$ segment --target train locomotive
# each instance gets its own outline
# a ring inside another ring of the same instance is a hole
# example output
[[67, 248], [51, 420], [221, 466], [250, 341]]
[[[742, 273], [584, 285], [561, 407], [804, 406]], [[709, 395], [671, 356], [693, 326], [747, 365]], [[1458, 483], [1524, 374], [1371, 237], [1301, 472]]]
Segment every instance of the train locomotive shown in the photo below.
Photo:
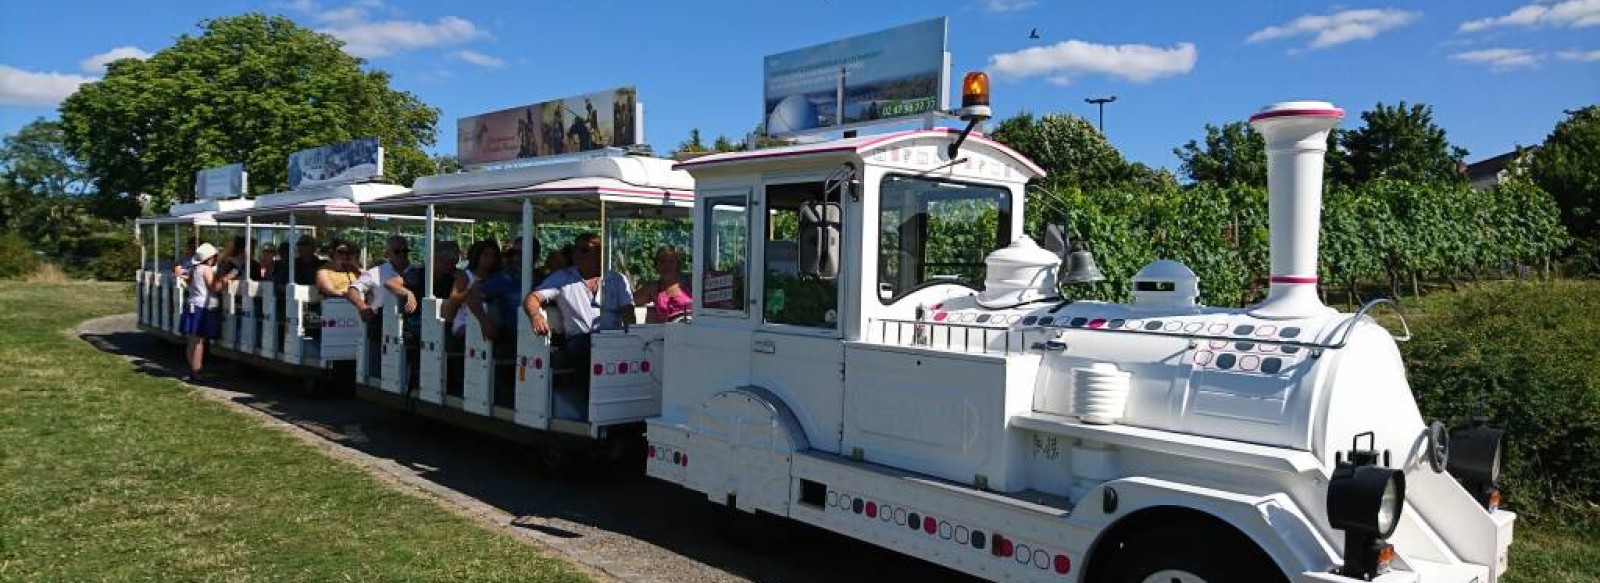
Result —
[[[1268, 148], [1271, 281], [1266, 300], [1244, 309], [1201, 306], [1196, 274], [1176, 261], [1156, 261], [1134, 276], [1131, 304], [1061, 300], [1058, 280], [1094, 277], [1064, 249], [1045, 249], [1021, 235], [1025, 183], [1044, 172], [1015, 151], [966, 131], [927, 130], [703, 157], [680, 164], [697, 183], [695, 276], [703, 291], [694, 320], [667, 332], [662, 415], [648, 421], [649, 475], [704, 493], [714, 504], [801, 521], [993, 581], [1494, 581], [1505, 571], [1515, 514], [1498, 508], [1491, 484], [1499, 462], [1497, 441], [1460, 444], [1454, 458], [1443, 425], [1425, 422], [1408, 387], [1396, 337], [1369, 315], [1379, 301], [1348, 315], [1321, 304], [1315, 283], [1323, 159], [1327, 134], [1344, 113], [1327, 102], [1285, 102], [1263, 109], [1250, 119]], [[986, 256], [979, 275], [936, 254], [929, 242], [964, 224], [1004, 247]], [[987, 79], [969, 75], [963, 110], [970, 129], [987, 114]]]

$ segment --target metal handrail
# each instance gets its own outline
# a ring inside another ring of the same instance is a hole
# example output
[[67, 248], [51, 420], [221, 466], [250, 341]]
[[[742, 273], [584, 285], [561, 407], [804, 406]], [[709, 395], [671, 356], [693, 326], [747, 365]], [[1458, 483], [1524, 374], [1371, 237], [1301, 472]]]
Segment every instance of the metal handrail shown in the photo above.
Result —
[[[1029, 331], [1050, 330], [1143, 335], [1185, 340], [1190, 342], [1209, 341], [1243, 342], [1300, 347], [1319, 353], [1323, 350], [1344, 349], [1358, 321], [1374, 309], [1385, 304], [1392, 306], [1401, 320], [1403, 335], [1394, 337], [1397, 342], [1410, 341], [1412, 335], [1402, 307], [1396, 302], [1388, 298], [1377, 298], [1364, 304], [1351, 316], [1335, 326], [1337, 340], [1329, 342], [1306, 341], [1283, 339], [1268, 339], [1244, 336], [1226, 336], [1209, 334], [1138, 330], [1059, 326], [1031, 326], [1019, 328], [1002, 328], [969, 324], [891, 319], [878, 319], [881, 324], [880, 338], [887, 343], [887, 323], [893, 322], [898, 326], [910, 325], [919, 326], [940, 326], [967, 329], [979, 329], [989, 332], [1007, 331], [1007, 354], [1009, 354], [1010, 339], [1009, 332], [1015, 331], [1025, 333]], [[903, 333], [895, 342], [903, 344]], [[970, 351], [970, 340], [966, 349]], [[970, 335], [970, 330], [964, 334]]]

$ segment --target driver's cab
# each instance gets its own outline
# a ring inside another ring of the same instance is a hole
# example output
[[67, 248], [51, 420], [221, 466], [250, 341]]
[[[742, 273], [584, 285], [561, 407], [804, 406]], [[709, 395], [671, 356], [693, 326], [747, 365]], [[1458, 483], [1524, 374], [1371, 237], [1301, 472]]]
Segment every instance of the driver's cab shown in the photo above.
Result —
[[954, 130], [934, 129], [845, 139], [814, 144], [705, 156], [678, 164], [696, 180], [695, 282], [699, 288], [692, 325], [669, 331], [668, 351], [676, 362], [717, 362], [718, 366], [677, 366], [667, 369], [663, 418], [687, 420], [699, 404], [719, 391], [746, 386], [759, 387], [790, 405], [814, 449], [840, 452], [849, 346], [880, 341], [875, 323], [916, 318], [919, 310], [953, 297], [969, 295], [983, 287], [985, 255], [1023, 233], [1024, 184], [1043, 172], [1008, 148], [976, 134], [966, 137], [953, 161], [948, 152], [959, 136]]

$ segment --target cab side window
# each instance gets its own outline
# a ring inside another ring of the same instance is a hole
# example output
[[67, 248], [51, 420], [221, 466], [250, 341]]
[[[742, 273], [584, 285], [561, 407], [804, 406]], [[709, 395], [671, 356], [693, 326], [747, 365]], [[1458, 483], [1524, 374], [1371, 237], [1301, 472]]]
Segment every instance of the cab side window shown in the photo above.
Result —
[[768, 185], [765, 190], [764, 259], [764, 283], [763, 320], [768, 323], [785, 324], [830, 329], [837, 328], [838, 314], [837, 266], [822, 253], [802, 253], [802, 246], [823, 249], [837, 246], [842, 222], [842, 210], [836, 197], [828, 197], [824, 182], [797, 183]]
[[704, 309], [744, 311], [746, 304], [746, 287], [749, 228], [746, 197], [710, 197], [704, 201], [704, 269], [697, 296]]

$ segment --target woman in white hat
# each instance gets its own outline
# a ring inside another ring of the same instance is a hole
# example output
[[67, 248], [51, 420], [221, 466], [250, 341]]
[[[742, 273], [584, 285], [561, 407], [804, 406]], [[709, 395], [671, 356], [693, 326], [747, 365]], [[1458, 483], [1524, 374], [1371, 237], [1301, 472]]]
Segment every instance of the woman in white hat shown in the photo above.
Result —
[[197, 247], [191, 260], [193, 266], [188, 275], [187, 296], [180, 322], [180, 331], [187, 339], [185, 354], [190, 373], [185, 380], [191, 382], [199, 380], [203, 363], [205, 341], [219, 336], [220, 328], [218, 316], [215, 312], [218, 302], [215, 295], [218, 289], [226, 286], [226, 278], [216, 275], [216, 248], [207, 242]]

